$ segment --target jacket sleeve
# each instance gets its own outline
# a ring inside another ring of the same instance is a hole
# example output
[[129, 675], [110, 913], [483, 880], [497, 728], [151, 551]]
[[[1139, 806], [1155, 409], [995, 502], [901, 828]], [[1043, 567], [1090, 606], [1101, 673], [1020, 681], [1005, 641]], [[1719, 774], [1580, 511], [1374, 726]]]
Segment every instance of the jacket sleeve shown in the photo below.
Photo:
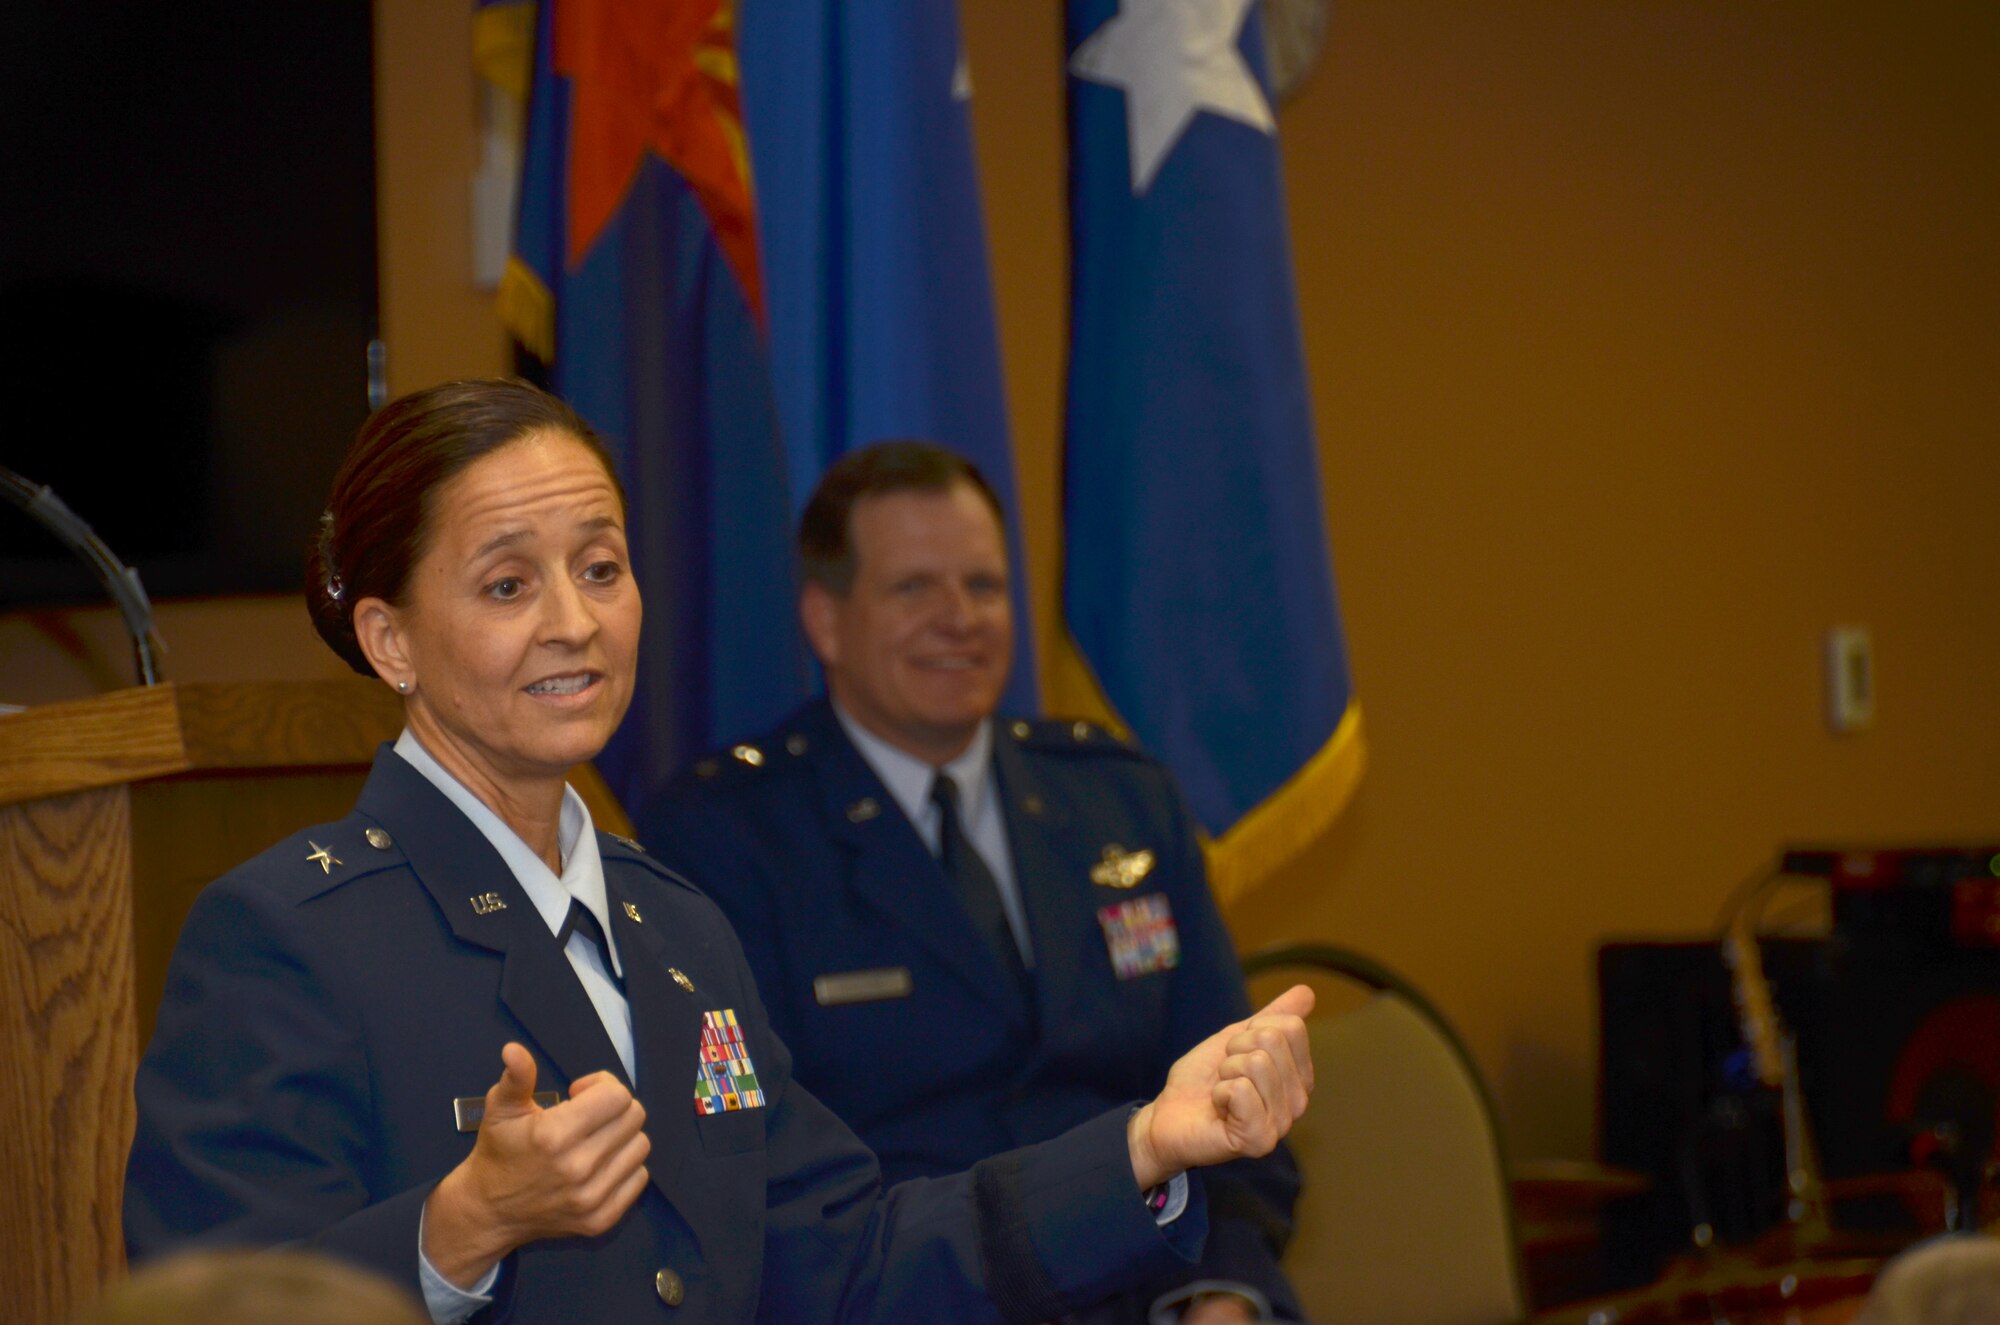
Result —
[[[1171, 804], [1176, 828], [1169, 886], [1182, 944], [1182, 965], [1175, 971], [1169, 1018], [1171, 1030], [1157, 1071], [1161, 1081], [1177, 1056], [1230, 1021], [1251, 1014], [1241, 967], [1208, 884], [1203, 856], [1190, 819], [1171, 780], [1160, 770], [1161, 795]], [[1204, 1259], [1186, 1278], [1247, 1284], [1265, 1295], [1278, 1319], [1301, 1320], [1304, 1314], [1278, 1263], [1289, 1238], [1301, 1179], [1289, 1148], [1282, 1144], [1267, 1157], [1234, 1162], [1204, 1171], [1210, 1204], [1211, 1230]]]
[[1207, 1229], [1206, 1202], [1199, 1177], [1190, 1174], [1190, 1205], [1180, 1219], [1162, 1229], [1139, 1197], [1125, 1138], [1126, 1110], [1113, 1110], [1047, 1142], [996, 1156], [959, 1175], [909, 1181], [884, 1190], [874, 1155], [834, 1113], [792, 1079], [790, 1053], [770, 1026], [761, 1002], [752, 995], [753, 1037], [763, 1039], [767, 1056], [757, 1074], [767, 1094], [765, 1252], [759, 1320], [773, 1323], [810, 1320], [872, 1325], [921, 1320], [1036, 1322], [1067, 1314], [1178, 1265], [1183, 1269], [1198, 1258]]
[[124, 1224], [128, 1255], [135, 1263], [187, 1244], [265, 1246], [297, 1242], [350, 1260], [420, 1293], [417, 1269], [419, 1218], [430, 1183], [371, 1202], [361, 1174], [370, 1139], [366, 1053], [358, 1029], [304, 942], [302, 914], [240, 871], [204, 891], [190, 914], [171, 964], [158, 1025], [135, 1079], [138, 1121], [126, 1175]]

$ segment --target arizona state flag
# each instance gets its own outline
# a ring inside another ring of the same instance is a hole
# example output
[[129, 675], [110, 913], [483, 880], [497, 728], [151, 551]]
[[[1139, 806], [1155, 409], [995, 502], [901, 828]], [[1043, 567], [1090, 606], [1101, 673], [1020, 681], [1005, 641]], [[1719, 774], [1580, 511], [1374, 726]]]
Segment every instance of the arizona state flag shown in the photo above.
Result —
[[1337, 611], [1284, 211], [1277, 145], [1253, 0], [1071, 0], [1068, 7], [1072, 316], [1065, 461], [1065, 609], [1071, 632], [1109, 701], [1142, 742], [1168, 761], [1212, 840], [1211, 869], [1218, 893], [1227, 900], [1301, 849], [1337, 815], [1362, 772], [1362, 740]]
[[519, 341], [551, 366], [551, 383], [603, 435], [618, 461], [627, 491], [634, 568], [647, 602], [638, 683], [629, 718], [597, 763], [618, 797], [635, 810], [673, 770], [703, 750], [773, 723], [809, 692], [811, 673], [795, 626], [791, 495], [761, 323], [764, 307], [738, 83], [733, 6], [728, 0], [545, 0], [539, 7], [517, 237], [501, 291], [502, 314]]
[[[551, 366], [551, 383], [605, 436], [619, 459], [630, 500], [635, 565], [648, 603], [638, 692], [624, 727], [598, 764], [625, 805], [637, 809], [671, 772], [698, 753], [774, 723], [808, 694], [813, 678], [797, 628], [791, 535], [796, 513], [827, 463], [878, 438], [924, 437], [955, 448], [979, 463], [1012, 512], [1013, 471], [955, 5], [934, 0], [796, 0], [739, 7], [733, 0], [546, 0], [539, 8], [518, 236], [501, 294], [503, 316], [520, 341]], [[1016, 652], [1008, 704], [1033, 712], [1036, 683], [1015, 530]], [[492, 4], [478, 14], [481, 61], [520, 28]]]

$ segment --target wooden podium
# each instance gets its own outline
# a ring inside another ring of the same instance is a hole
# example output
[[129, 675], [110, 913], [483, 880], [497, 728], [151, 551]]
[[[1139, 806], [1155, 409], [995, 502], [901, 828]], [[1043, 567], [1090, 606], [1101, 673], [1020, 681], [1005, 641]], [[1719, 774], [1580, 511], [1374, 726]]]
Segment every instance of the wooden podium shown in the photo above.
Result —
[[379, 742], [393, 739], [401, 725], [400, 704], [384, 685], [360, 679], [225, 685], [161, 685], [35, 708], [0, 718], [0, 1102], [0, 1299], [9, 1320], [58, 1325], [91, 1300], [124, 1265], [120, 1217], [123, 1170], [135, 1123], [132, 1087], [138, 1053], [152, 1027], [173, 945], [192, 898], [213, 878], [296, 829], [349, 812]]

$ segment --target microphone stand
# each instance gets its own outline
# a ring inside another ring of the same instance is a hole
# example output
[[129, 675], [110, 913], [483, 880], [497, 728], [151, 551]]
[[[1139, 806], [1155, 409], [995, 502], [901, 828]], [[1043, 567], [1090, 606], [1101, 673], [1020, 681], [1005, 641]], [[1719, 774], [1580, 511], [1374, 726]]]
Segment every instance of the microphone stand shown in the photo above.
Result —
[[1751, 1052], [1756, 1078], [1765, 1086], [1779, 1091], [1787, 1193], [1786, 1220], [1795, 1252], [1808, 1254], [1833, 1240], [1827, 1197], [1800, 1082], [1795, 1039], [1785, 1028], [1775, 1006], [1756, 939], [1757, 905], [1781, 875], [1774, 872], [1757, 883], [1729, 916], [1722, 938], [1722, 953], [1731, 976], [1731, 990], [1744, 1039]]
[[25, 512], [88, 565], [120, 611], [133, 644], [139, 681], [147, 687], [161, 682], [156, 653], [164, 648], [157, 635], [151, 607], [136, 570], [124, 564], [81, 518], [72, 511], [45, 485], [36, 485], [10, 469], [0, 465], [0, 496]]

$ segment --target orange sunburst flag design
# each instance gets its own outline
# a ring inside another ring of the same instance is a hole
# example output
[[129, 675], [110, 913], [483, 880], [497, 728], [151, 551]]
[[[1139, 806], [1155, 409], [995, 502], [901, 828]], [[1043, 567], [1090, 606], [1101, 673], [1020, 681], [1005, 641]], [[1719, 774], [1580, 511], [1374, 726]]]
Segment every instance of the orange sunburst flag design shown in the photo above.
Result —
[[571, 95], [566, 263], [574, 271], [620, 206], [648, 151], [655, 154], [688, 183], [698, 200], [759, 324], [763, 319], [748, 158], [744, 134], [735, 43], [735, 0], [563, 0], [554, 12], [553, 61], [556, 72], [571, 81]]

